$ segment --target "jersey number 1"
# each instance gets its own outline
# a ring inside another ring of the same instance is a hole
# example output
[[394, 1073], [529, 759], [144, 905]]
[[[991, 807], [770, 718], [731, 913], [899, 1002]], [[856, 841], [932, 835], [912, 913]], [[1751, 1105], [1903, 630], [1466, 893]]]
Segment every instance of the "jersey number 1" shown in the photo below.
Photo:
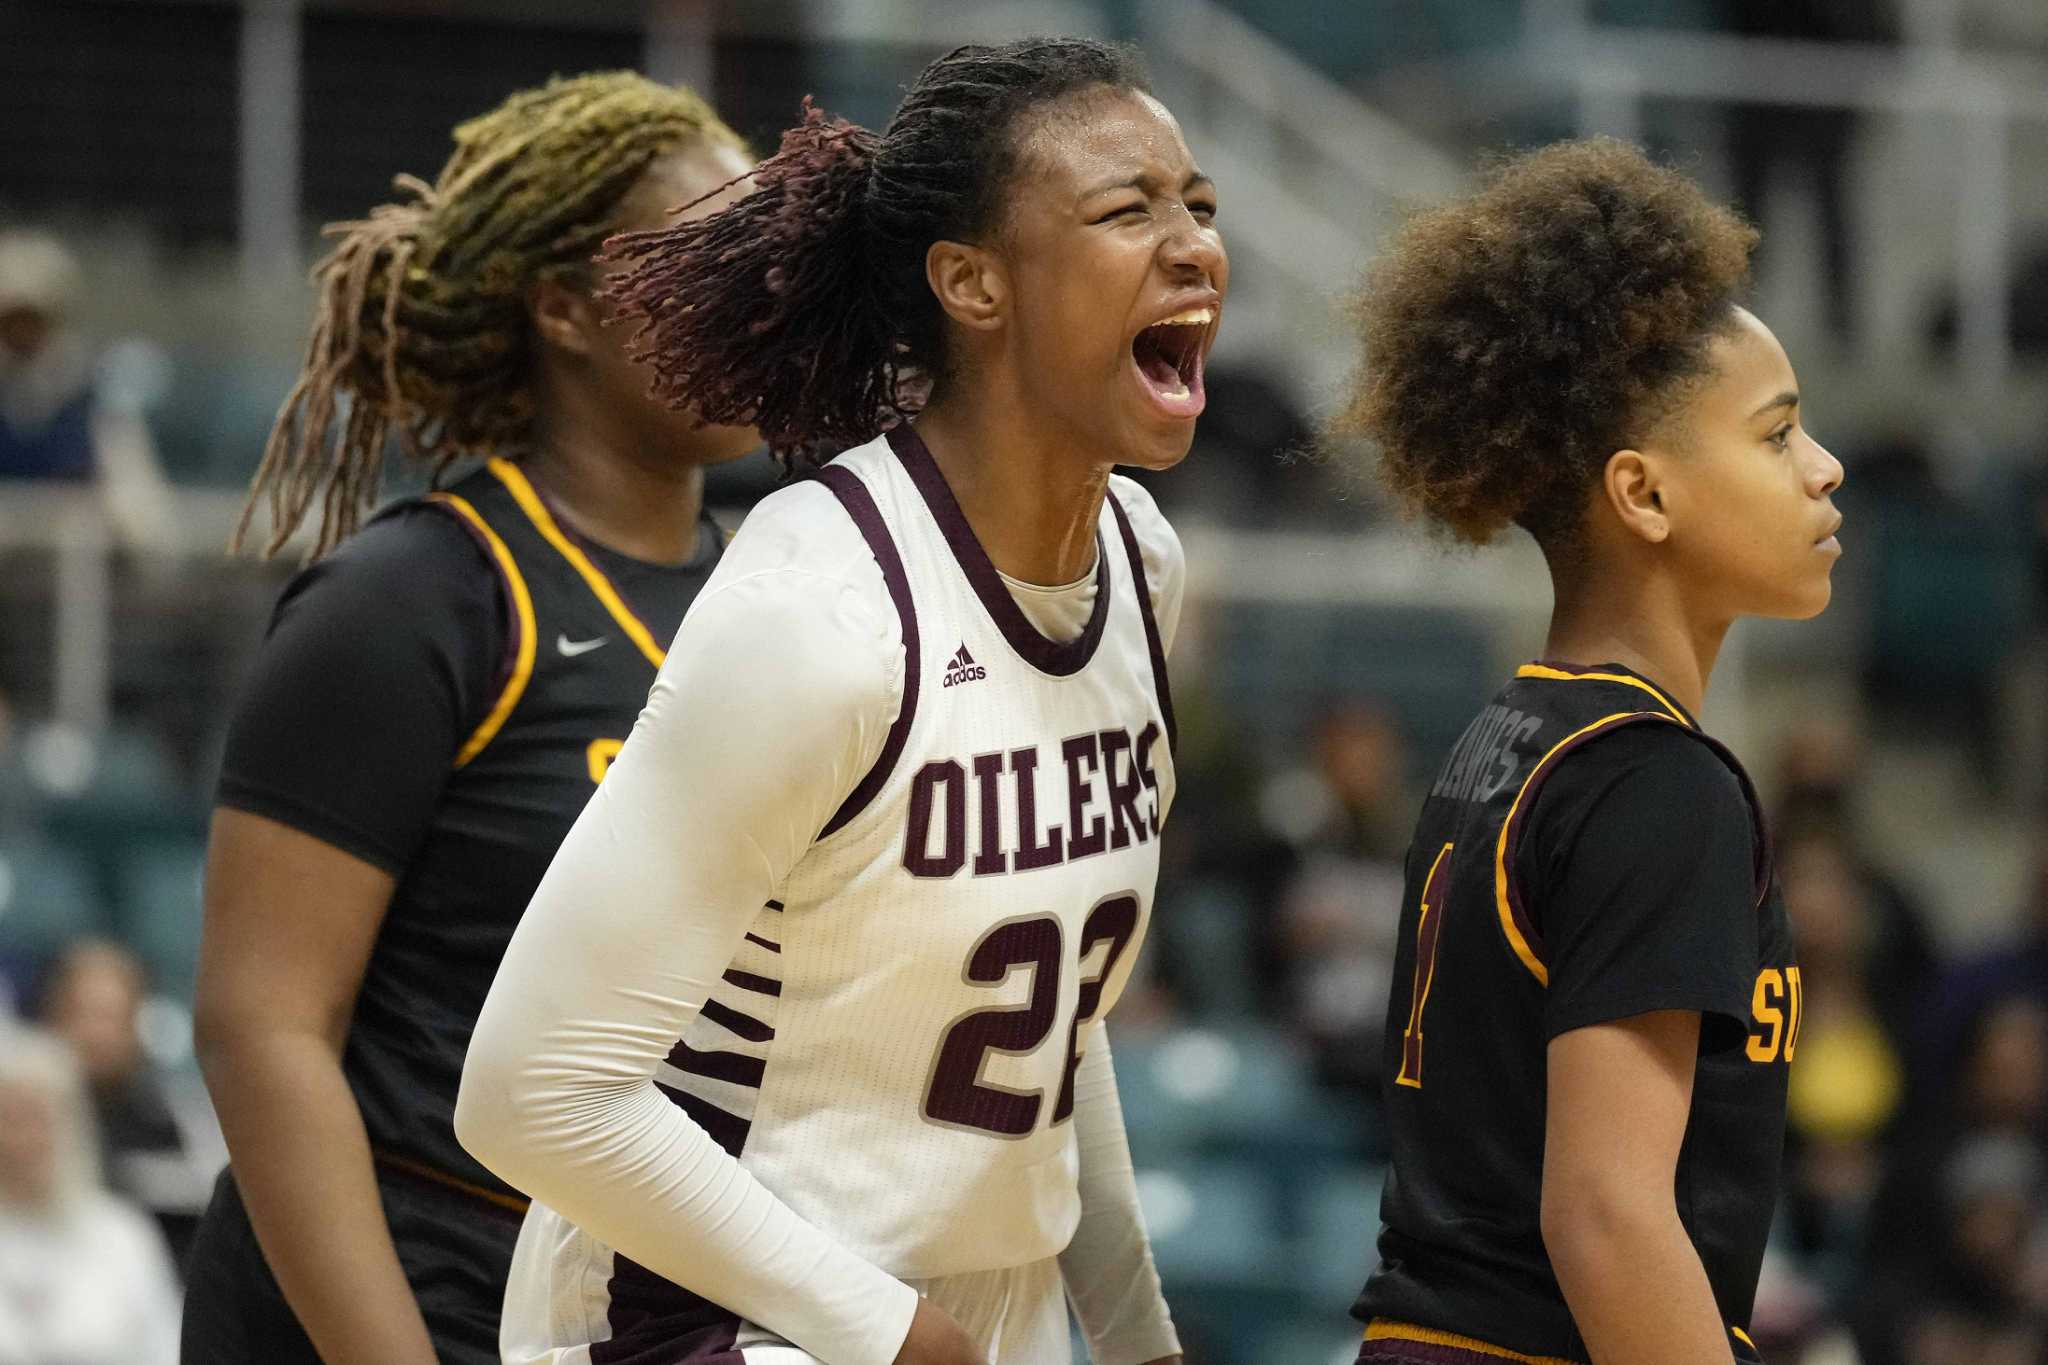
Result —
[[[982, 937], [970, 955], [964, 976], [971, 983], [999, 985], [1017, 968], [1031, 970], [1031, 996], [1025, 1005], [974, 1010], [950, 1026], [935, 1058], [923, 1110], [932, 1121], [1009, 1137], [1021, 1137], [1035, 1130], [1043, 1107], [1043, 1089], [1014, 1090], [986, 1083], [981, 1076], [989, 1051], [1020, 1055], [1037, 1050], [1054, 1030], [1063, 954], [1062, 923], [1055, 916], [1043, 915], [1001, 923]], [[1100, 973], [1082, 981], [1067, 1038], [1067, 1060], [1052, 1119], [1055, 1124], [1072, 1115], [1079, 1030], [1099, 1012], [1103, 985], [1137, 929], [1138, 898], [1126, 892], [1098, 902], [1084, 922], [1078, 958], [1085, 959], [1099, 943], [1109, 943]]]
[[1438, 853], [1424, 882], [1417, 931], [1417, 943], [1410, 1013], [1403, 1036], [1402, 1062], [1396, 1078], [1396, 1084], [1417, 1088], [1422, 1086], [1423, 1040], [1423, 1015], [1435, 973], [1437, 953], [1449, 873], [1447, 859], [1454, 845], [1446, 843]]

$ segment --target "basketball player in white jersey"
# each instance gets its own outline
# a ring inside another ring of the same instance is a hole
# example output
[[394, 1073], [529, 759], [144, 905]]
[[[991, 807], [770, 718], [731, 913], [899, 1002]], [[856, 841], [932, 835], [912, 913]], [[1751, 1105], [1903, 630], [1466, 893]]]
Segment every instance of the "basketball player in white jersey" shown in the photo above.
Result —
[[[507, 1294], [503, 1355], [523, 1365], [1066, 1365], [1070, 1293], [1097, 1365], [1177, 1365], [1181, 1357], [1142, 1226], [1102, 1020], [1127, 983], [1152, 906], [1160, 829], [1174, 796], [1173, 717], [1165, 670], [1184, 580], [1179, 544], [1145, 492], [1112, 467], [1169, 468], [1187, 453], [1228, 274], [1211, 187], [1126, 50], [1075, 40], [956, 50], [926, 70], [880, 136], [811, 111], [724, 213], [615, 241], [612, 302], [644, 323], [638, 342], [668, 398], [715, 422], [744, 419], [794, 459], [811, 442], [855, 447], [759, 505], [687, 617], [638, 724], [535, 895], [477, 1024], [455, 1120], [459, 1137], [486, 1166], [534, 1196]], [[929, 391], [915, 422], [900, 422], [907, 388]]]

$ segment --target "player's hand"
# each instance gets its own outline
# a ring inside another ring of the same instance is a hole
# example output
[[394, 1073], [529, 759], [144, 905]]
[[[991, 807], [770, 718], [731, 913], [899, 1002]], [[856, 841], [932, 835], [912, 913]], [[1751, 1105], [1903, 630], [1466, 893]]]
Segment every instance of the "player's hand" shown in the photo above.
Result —
[[893, 1365], [990, 1365], [982, 1351], [947, 1313], [929, 1299], [920, 1298], [906, 1340], [894, 1359]]

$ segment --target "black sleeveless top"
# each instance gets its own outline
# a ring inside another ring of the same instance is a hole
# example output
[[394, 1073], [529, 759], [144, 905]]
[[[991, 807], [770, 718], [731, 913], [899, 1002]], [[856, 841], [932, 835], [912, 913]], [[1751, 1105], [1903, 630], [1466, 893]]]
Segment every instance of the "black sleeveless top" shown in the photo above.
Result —
[[555, 851], [630, 731], [680, 619], [716, 564], [724, 539], [707, 517], [691, 562], [677, 567], [641, 563], [582, 540], [560, 520], [515, 465], [498, 459], [446, 490], [396, 504], [286, 587], [229, 737], [218, 801], [298, 828], [393, 873], [398, 882], [367, 966], [342, 1063], [380, 1161], [508, 1202], [518, 1197], [458, 1146], [451, 1116], [469, 1036], [512, 932]]
[[1704, 1265], [1738, 1361], [1757, 1359], [1746, 1330], [1777, 1192], [1788, 1069], [1797, 1041], [1802, 988], [1754, 794], [1738, 762], [1652, 683], [1623, 669], [1526, 665], [1481, 713], [1452, 751], [1424, 805], [1411, 849], [1383, 1061], [1392, 1164], [1381, 1211], [1380, 1263], [1353, 1309], [1373, 1337], [1440, 1342], [1459, 1337], [1543, 1361], [1589, 1359], [1545, 1253], [1539, 1225], [1549, 1040], [1573, 1029], [1671, 1008], [1702, 1012], [1702, 1043], [1689, 1119], [1676, 1170], [1677, 1209]]

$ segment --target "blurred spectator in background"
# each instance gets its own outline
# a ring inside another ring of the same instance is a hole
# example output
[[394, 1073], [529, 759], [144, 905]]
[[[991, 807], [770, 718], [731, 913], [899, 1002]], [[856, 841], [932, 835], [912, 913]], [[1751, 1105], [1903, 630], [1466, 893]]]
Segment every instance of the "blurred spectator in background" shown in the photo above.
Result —
[[218, 1140], [189, 1131], [195, 1126], [211, 1128], [210, 1112], [189, 1115], [173, 1100], [175, 1092], [145, 1050], [139, 1025], [146, 983], [140, 961], [126, 948], [110, 941], [87, 939], [70, 946], [55, 962], [42, 992], [39, 1022], [71, 1046], [82, 1067], [96, 1121], [103, 1169], [112, 1188], [156, 1213], [176, 1248], [187, 1241], [222, 1161]]
[[[1739, 206], [1752, 221], [1763, 223], [1766, 201], [1774, 190], [1782, 190], [1788, 173], [1810, 185], [1817, 198], [1828, 326], [1839, 339], [1853, 340], [1856, 329], [1852, 275], [1852, 229], [1849, 219], [1849, 162], [1859, 114], [1843, 108], [1737, 102], [1729, 111], [1729, 148]], [[1719, 26], [1733, 33], [1752, 37], [1833, 41], [1889, 42], [1897, 39], [1888, 4], [1880, 0], [1716, 0]]]
[[2035, 863], [2032, 883], [2012, 936], [1963, 960], [1943, 976], [1932, 997], [1919, 1033], [1924, 1040], [1924, 1050], [1914, 1058], [1916, 1068], [1934, 1082], [1964, 1044], [1964, 1040], [1996, 1002], [2012, 998], [2027, 999], [2048, 1010], [2048, 815], [2038, 819], [2034, 849]]
[[1914, 1099], [1870, 1221], [1867, 1268], [1854, 1316], [1864, 1365], [1973, 1365], [2004, 1361], [2035, 1365], [2041, 1349], [2039, 1330], [2048, 1306], [2048, 1284], [2043, 1277], [2043, 1159], [2048, 1150], [2048, 1007], [2023, 992], [1987, 1002], [1960, 1045]]
[[83, 1079], [76, 1062], [62, 1042], [39, 1030], [0, 1024], [0, 1219], [0, 1365], [175, 1365], [180, 1303], [172, 1263], [156, 1230], [141, 1214], [102, 1188]]
[[83, 276], [74, 255], [55, 237], [40, 232], [0, 232], [0, 479], [96, 483], [117, 532], [130, 547], [167, 552], [175, 548], [174, 509], [143, 414], [162, 361], [131, 345], [98, 362], [72, 318]]
[[1875, 942], [1874, 900], [1837, 828], [1815, 823], [1780, 844], [1778, 860], [1786, 907], [1798, 944], [1801, 989], [1793, 996], [1793, 1019], [1787, 1022], [1798, 1052], [1789, 1083], [1784, 1214], [1795, 1246], [1821, 1290], [1838, 1305], [1850, 1292], [1881, 1171], [1882, 1143], [1901, 1107], [1906, 1073], [1893, 1037], [1879, 1020], [1868, 972]]
[[1406, 745], [1394, 718], [1375, 700], [1347, 697], [1328, 706], [1311, 729], [1307, 762], [1268, 781], [1259, 801], [1262, 823], [1292, 852], [1292, 871], [1280, 891], [1278, 945], [1285, 958], [1280, 975], [1286, 1009], [1313, 1042], [1321, 1080], [1354, 1093], [1377, 1097], [1380, 1053], [1403, 889], [1403, 857], [1414, 809], [1405, 791]]
[[[1842, 863], [1858, 898], [1860, 978], [1870, 1006], [1896, 1049], [1909, 1049], [1916, 1034], [1916, 1014], [1937, 974], [1938, 956], [1925, 911], [1915, 896], [1874, 862], [1859, 834], [1853, 795], [1860, 789], [1865, 739], [1860, 729], [1844, 718], [1801, 715], [1799, 727], [1783, 742], [1778, 765], [1779, 792], [1771, 833], [1782, 851], [1810, 838], [1830, 848]], [[1807, 955], [1802, 931], [1801, 959]]]
[[1931, 1271], [1906, 1322], [1907, 1347], [1912, 1365], [2038, 1365], [2048, 1344], [2041, 1317], [2048, 1304], [2041, 1295], [2035, 1263], [2039, 1253], [2043, 1164], [2037, 1147], [2010, 1135], [1986, 1134], [1962, 1142], [1941, 1169], [1938, 1186], [1928, 1192], [1945, 1212], [1944, 1226], [1930, 1258]]

